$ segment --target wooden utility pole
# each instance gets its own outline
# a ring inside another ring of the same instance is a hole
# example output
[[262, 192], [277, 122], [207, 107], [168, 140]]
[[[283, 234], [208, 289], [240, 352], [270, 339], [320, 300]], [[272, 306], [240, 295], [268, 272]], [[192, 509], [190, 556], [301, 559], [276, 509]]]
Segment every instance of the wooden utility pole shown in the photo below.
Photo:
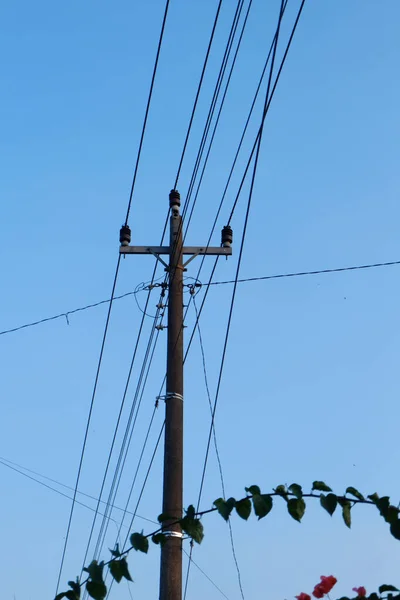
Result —
[[164, 460], [163, 513], [171, 517], [171, 521], [164, 522], [165, 529], [168, 530], [168, 540], [161, 550], [160, 595], [160, 600], [182, 600], [182, 535], [180, 526], [176, 524], [170, 524], [182, 517], [183, 507], [183, 272], [182, 249], [182, 218], [179, 213], [179, 205], [171, 203], [180, 201], [179, 194], [173, 190], [170, 194], [171, 215], [170, 220], [170, 250], [169, 269], [168, 324], [167, 359], [165, 432]]
[[[182, 600], [182, 531], [176, 521], [182, 518], [183, 510], [183, 284], [183, 273], [189, 263], [198, 255], [221, 255], [228, 256], [232, 254], [232, 230], [228, 225], [222, 229], [221, 247], [184, 247], [182, 237], [182, 218], [180, 214], [180, 196], [177, 190], [172, 190], [169, 196], [170, 208], [170, 239], [169, 246], [130, 246], [131, 234], [129, 226], [123, 226], [120, 235], [120, 254], [151, 254], [164, 265], [168, 275], [168, 322], [167, 369], [165, 403], [166, 407], [165, 418], [163, 505], [162, 512], [172, 518], [163, 522], [163, 532], [167, 539], [161, 550], [160, 591], [160, 600]], [[164, 262], [160, 255], [169, 255], [169, 263]], [[183, 255], [192, 255], [184, 264]]]

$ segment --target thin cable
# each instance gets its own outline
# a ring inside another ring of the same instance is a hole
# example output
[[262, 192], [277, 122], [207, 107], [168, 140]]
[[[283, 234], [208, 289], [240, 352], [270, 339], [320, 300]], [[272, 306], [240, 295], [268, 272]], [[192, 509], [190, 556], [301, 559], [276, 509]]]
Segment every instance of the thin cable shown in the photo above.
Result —
[[185, 219], [186, 214], [190, 201], [195, 181], [200, 165], [201, 160], [215, 110], [229, 58], [236, 33], [237, 28], [240, 18], [244, 3], [244, 0], [238, 0], [236, 10], [233, 19], [224, 54], [215, 86], [207, 118], [195, 163], [190, 182], [183, 209], [182, 218]]
[[[208, 381], [205, 353], [202, 335], [199, 320], [199, 315], [195, 295], [193, 295], [193, 303], [195, 310], [197, 327], [199, 339], [199, 343], [202, 357], [202, 361], [205, 384], [208, 400], [211, 416], [212, 418], [213, 410], [210, 391]], [[229, 517], [228, 523], [230, 539], [232, 554], [234, 561], [238, 579], [238, 583], [242, 599], [244, 600], [244, 596], [241, 573], [237, 557], [231, 520]], [[219, 470], [223, 498], [226, 498], [226, 493], [223, 472], [218, 446], [215, 426], [215, 422], [212, 423], [213, 437], [216, 454]], [[192, 552], [193, 545], [191, 548], [191, 556]]]
[[162, 43], [170, 0], [167, 0], [166, 2], [162, 24], [153, 71], [149, 93], [145, 113], [140, 140], [131, 188], [127, 211], [125, 222], [125, 225], [127, 225], [131, 208], [134, 190], [138, 169], [141, 154], [148, 117], [152, 96], [158, 64]]
[[[316, 275], [370, 269], [392, 266], [400, 266], [400, 261], [389, 261], [384, 262], [335, 268], [310, 271], [294, 272], [263, 276], [239, 279], [237, 283], [253, 282], [258, 281], [277, 279]], [[67, 313], [63, 313], [31, 323], [22, 325], [11, 329], [0, 332], [0, 335], [18, 331], [25, 328], [39, 325], [45, 322], [57, 319], [76, 312], [84, 311], [102, 304], [109, 303], [109, 299], [75, 309]], [[235, 280], [227, 280], [225, 281], [219, 281], [211, 282], [206, 285], [223, 285], [235, 283]], [[136, 293], [135, 291], [131, 291], [119, 296], [114, 296], [113, 302]]]
[[221, 7], [222, 3], [222, 0], [219, 0], [219, 2], [208, 46], [205, 59], [202, 70], [192, 111], [189, 123], [179, 164], [175, 180], [174, 189], [177, 188], [181, 170], [188, 142], [199, 97], [207, 65], [213, 41], [215, 32], [219, 17]]
[[[217, 590], [226, 600], [229, 600], [228, 596], [221, 590], [218, 586], [204, 571], [191, 557], [191, 561], [193, 564], [206, 578]], [[189, 554], [185, 551], [187, 550], [183, 549], [184, 554], [189, 558]]]
[[[127, 394], [135, 360], [144, 323], [145, 317], [143, 313], [138, 335], [136, 341], [134, 350], [123, 395], [115, 428], [110, 449], [102, 482], [97, 505], [97, 510], [98, 510], [105, 485], [107, 476], [118, 431]], [[93, 519], [85, 554], [82, 569], [84, 568], [92, 539], [97, 518], [96, 512]], [[145, 306], [144, 313], [146, 312], [150, 294], [150, 290], [148, 296]], [[152, 334], [155, 330], [155, 320], [152, 329]], [[153, 273], [155, 275], [155, 269]]]
[[[10, 467], [17, 472], [50, 489], [64, 495], [63, 493], [56, 489], [35, 478], [31, 477], [26, 473], [22, 472], [26, 471], [41, 478], [54, 483], [69, 490], [74, 490], [73, 487], [28, 468], [3, 457], [0, 457], [0, 463]], [[78, 493], [90, 499], [97, 501], [97, 498], [78, 489]], [[136, 514], [137, 517], [143, 520], [154, 524], [158, 524], [158, 522], [148, 518]], [[77, 500], [76, 502], [94, 511], [95, 509], [85, 504], [79, 503]], [[121, 507], [113, 505], [113, 508], [122, 511], [126, 510]], [[65, 497], [72, 499], [69, 495]], [[19, 469], [24, 469], [21, 472]], [[18, 469], [12, 467], [18, 467]]]
[[[208, 149], [203, 165], [202, 171], [199, 180], [195, 196], [186, 226], [186, 234], [190, 224], [201, 186], [214, 140], [225, 101], [229, 87], [239, 51], [248, 19], [253, 0], [250, 0], [245, 17], [243, 22], [241, 31], [227, 80], [224, 92], [215, 122]], [[212, 236], [215, 226], [211, 230], [210, 238]], [[218, 219], [219, 211], [217, 211], [216, 220]], [[222, 199], [222, 203], [225, 196], [225, 194]], [[256, 95], [259, 94], [257, 90]]]
[[90, 405], [81, 453], [79, 464], [77, 477], [68, 522], [60, 566], [58, 575], [55, 595], [57, 595], [58, 591], [68, 543], [72, 520], [76, 499], [77, 491], [81, 473], [83, 461], [88, 435], [91, 419], [97, 388], [104, 350], [109, 324], [114, 295], [120, 266], [120, 255], [119, 255], [111, 293], [111, 297], [108, 309], [104, 332], [103, 335], [98, 363]]
[[229, 224], [233, 216], [243, 183], [247, 175], [247, 172], [252, 160], [254, 152], [255, 152], [258, 145], [259, 138], [261, 137], [265, 121], [267, 115], [278, 83], [293, 39], [299, 21], [305, 4], [305, 0], [302, 1], [286, 47], [271, 93], [267, 103], [264, 108], [264, 112], [262, 117], [260, 126], [249, 157], [239, 190], [232, 208], [228, 223]]
[[[228, 342], [237, 288], [237, 280], [239, 276], [249, 215], [250, 213], [251, 203], [261, 143], [263, 126], [265, 115], [265, 109], [267, 105], [275, 60], [276, 53], [279, 37], [280, 28], [283, 15], [284, 4], [284, 0], [282, 0], [280, 10], [269, 76], [265, 100], [265, 104], [262, 123], [258, 140], [248, 200], [239, 254], [234, 286], [231, 301], [226, 331], [221, 361], [220, 368], [211, 420], [211, 424], [208, 438], [198, 499], [198, 507], [200, 503], [205, 479], [205, 475], [207, 466], [216, 410], [218, 401]], [[191, 557], [190, 557], [187, 570], [185, 588], [185, 597], [187, 591], [191, 562]], [[244, 181], [243, 179], [237, 197], [238, 198]], [[236, 201], [233, 208], [234, 211], [236, 205]], [[242, 587], [240, 592], [243, 594]]]
[[[205, 478], [212, 433], [212, 428], [215, 418], [215, 414], [218, 402], [228, 343], [230, 330], [232, 319], [237, 287], [237, 280], [239, 276], [245, 241], [255, 181], [262, 138], [263, 127], [262, 126], [258, 138], [257, 146], [249, 192], [249, 196], [246, 210], [242, 236], [239, 253], [235, 279], [232, 295], [227, 325], [222, 355], [220, 368], [216, 392], [214, 403], [210, 430], [209, 434], [200, 487], [198, 504], [200, 502]], [[282, 0], [278, 21], [277, 32], [273, 53], [269, 77], [266, 94], [262, 125], [265, 121], [264, 117], [266, 108], [268, 105], [270, 88], [278, 43], [281, 23], [283, 14], [284, 0]]]
[[[124, 438], [124, 442], [121, 447], [120, 456], [122, 459], [117, 466], [115, 475], [119, 479], [115, 484], [115, 477], [113, 483], [109, 496], [110, 516], [112, 513], [112, 508], [115, 503], [125, 466], [127, 457], [130, 447], [139, 411], [143, 398], [157, 343], [160, 330], [158, 330], [149, 361], [138, 404], [138, 407], [132, 425], [128, 423], [126, 431], [126, 437], [129, 433], [129, 439]], [[124, 522], [125, 516], [129, 511], [127, 510], [141, 463], [152, 427], [158, 405], [158, 401], [156, 401], [142, 448], [128, 498], [125, 506], [124, 513], [122, 517], [122, 523]], [[100, 556], [105, 540], [108, 528], [106, 525], [103, 535], [103, 539], [98, 548], [97, 555]], [[141, 381], [139, 381], [137, 388], [137, 394], [139, 394]]]
[[[93, 407], [102, 358], [112, 305], [112, 301], [116, 285], [120, 263], [120, 256], [119, 254], [117, 265], [106, 324], [105, 330], [102, 343], [99, 361], [89, 413], [79, 467], [73, 500], [70, 513], [59, 572], [56, 589], [56, 596], [57, 594], [62, 573], [69, 536], [76, 497], [76, 492], [78, 485], [82, 468], [84, 454]], [[134, 189], [142, 147], [152, 94], [159, 57], [164, 30], [169, 4], [169, 0], [167, 0], [164, 15], [160, 37], [157, 51], [156, 58], [146, 110], [139, 147], [135, 168], [128, 205], [125, 224], [127, 224], [131, 207]]]
[[[0, 460], [0, 464], [7, 467], [15, 472], [16, 472], [48, 489], [72, 501], [73, 497], [43, 482], [36, 478], [29, 475], [18, 469], [10, 464], [8, 464], [1, 459]], [[94, 511], [94, 508], [76, 499], [75, 503], [92, 511]], [[115, 523], [117, 527], [117, 531], [119, 531], [118, 526], [121, 523], [110, 517], [108, 518]], [[57, 484], [72, 490], [75, 488], [70, 487], [56, 481]], [[149, 519], [144, 519], [145, 520], [156, 524], [158, 523]], [[82, 494], [90, 498], [97, 499], [86, 494]], [[37, 474], [41, 477], [46, 477], [39, 474]]]

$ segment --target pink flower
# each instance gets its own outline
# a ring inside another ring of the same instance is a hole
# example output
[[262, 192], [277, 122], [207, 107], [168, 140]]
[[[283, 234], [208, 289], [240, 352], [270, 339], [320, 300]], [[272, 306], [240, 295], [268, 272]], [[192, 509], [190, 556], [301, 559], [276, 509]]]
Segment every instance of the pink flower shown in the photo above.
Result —
[[366, 588], [362, 586], [358, 587], [354, 587], [353, 589], [352, 587], [353, 591], [357, 592], [359, 598], [365, 598], [367, 593]]
[[304, 593], [300, 593], [299, 595], [295, 597], [298, 600], [311, 600], [311, 598], [308, 594]]
[[324, 595], [329, 593], [336, 583], [337, 579], [332, 575], [330, 576], [321, 576], [321, 582], [316, 585], [313, 592], [313, 596], [318, 599], [323, 598]]

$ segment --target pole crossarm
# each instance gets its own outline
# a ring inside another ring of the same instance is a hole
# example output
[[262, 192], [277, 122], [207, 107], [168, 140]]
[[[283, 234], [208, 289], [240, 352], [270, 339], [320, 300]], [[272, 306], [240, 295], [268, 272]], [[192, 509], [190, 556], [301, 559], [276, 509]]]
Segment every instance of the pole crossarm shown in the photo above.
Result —
[[[119, 250], [119, 254], [138, 254], [169, 255], [171, 251], [171, 246], [132, 246], [128, 245], [126, 246], [121, 246]], [[208, 247], [184, 246], [182, 249], [182, 255], [219, 255], [232, 256], [232, 247]]]

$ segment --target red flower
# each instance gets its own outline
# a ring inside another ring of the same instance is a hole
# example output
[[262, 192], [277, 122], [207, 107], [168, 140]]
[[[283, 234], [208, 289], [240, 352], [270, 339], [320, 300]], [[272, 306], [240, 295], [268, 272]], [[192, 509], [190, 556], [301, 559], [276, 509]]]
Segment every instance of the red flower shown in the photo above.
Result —
[[311, 598], [308, 594], [304, 593], [299, 593], [301, 594], [295, 597], [298, 600], [311, 600]]
[[[359, 598], [365, 598], [367, 594], [366, 588], [362, 586], [358, 587], [351, 588], [353, 589], [353, 591], [357, 592]], [[300, 600], [302, 600], [301, 598]]]
[[313, 596], [319, 599], [324, 597], [324, 595], [329, 593], [336, 583], [337, 579], [333, 575], [329, 576], [321, 576], [321, 582], [316, 585], [313, 592]]
[[313, 594], [314, 597], [318, 599], [320, 599], [324, 597], [325, 593], [321, 587], [321, 584], [317, 584], [314, 589]]

